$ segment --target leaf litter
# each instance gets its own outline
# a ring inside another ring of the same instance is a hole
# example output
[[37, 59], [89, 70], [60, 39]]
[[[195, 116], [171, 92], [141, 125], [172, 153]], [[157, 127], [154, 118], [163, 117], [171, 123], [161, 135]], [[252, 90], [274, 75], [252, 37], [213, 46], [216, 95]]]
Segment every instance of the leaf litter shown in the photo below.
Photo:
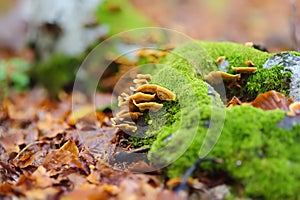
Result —
[[[93, 123], [88, 111], [90, 105], [87, 101], [83, 103], [83, 110], [72, 113], [71, 109], [72, 99], [66, 94], [61, 95], [61, 102], [49, 100], [43, 90], [38, 87], [24, 94], [12, 93], [8, 100], [2, 102], [0, 112], [1, 119], [0, 123], [0, 197], [4, 199], [22, 198], [29, 199], [86, 199], [90, 200], [99, 199], [183, 199], [166, 187], [159, 174], [142, 174], [134, 173], [128, 170], [116, 170], [109, 165], [108, 160], [115, 152], [116, 146], [110, 142], [116, 133], [116, 128], [112, 127], [103, 122], [109, 122], [110, 114], [97, 111], [98, 121]], [[100, 102], [108, 104], [110, 99], [106, 97], [106, 102]], [[140, 164], [136, 162], [134, 167], [139, 168]]]

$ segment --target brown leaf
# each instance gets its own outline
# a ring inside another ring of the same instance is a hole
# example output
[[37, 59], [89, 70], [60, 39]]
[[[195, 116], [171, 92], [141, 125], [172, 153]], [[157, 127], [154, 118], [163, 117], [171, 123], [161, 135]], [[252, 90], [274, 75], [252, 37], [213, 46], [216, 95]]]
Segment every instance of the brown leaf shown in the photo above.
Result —
[[242, 103], [235, 95], [226, 105], [226, 107], [234, 106], [237, 105], [241, 105]]
[[21, 189], [8, 183], [0, 183], [0, 195], [10, 196], [14, 195], [19, 196], [24, 196], [24, 193], [20, 190]]
[[184, 195], [186, 196], [180, 196], [174, 192], [172, 191], [166, 190], [162, 190], [164, 191], [159, 192], [156, 198], [158, 200], [162, 200], [160, 199], [167, 200], [182, 200], [187, 199], [187, 194]]
[[101, 186], [97, 186], [89, 184], [85, 184], [80, 188], [75, 189], [72, 191], [62, 196], [62, 199], [82, 200], [104, 200], [108, 199], [109, 195], [104, 190]]
[[51, 178], [50, 177], [50, 173], [46, 171], [46, 170], [43, 166], [39, 166], [36, 171], [32, 174], [32, 178], [36, 179], [35, 180], [35, 188], [44, 188], [49, 187], [53, 184], [54, 180]]
[[293, 101], [293, 99], [289, 98], [291, 99], [286, 98], [282, 93], [277, 92], [273, 90], [272, 90], [265, 93], [258, 95], [254, 101], [252, 102], [252, 106], [263, 109], [264, 110], [269, 110], [280, 109], [285, 111], [289, 111], [289, 106]]
[[74, 155], [77, 160], [79, 156], [79, 151], [74, 141], [70, 139], [71, 140], [69, 140], [59, 149], [64, 150], [65, 150], [70, 152]]
[[87, 178], [84, 176], [80, 174], [76, 173], [71, 173], [73, 174], [69, 174], [67, 177], [72, 183], [75, 188], [77, 188], [87, 183]]
[[8, 154], [12, 153], [13, 152], [17, 152], [18, 154], [19, 150], [20, 150], [18, 145], [23, 144], [24, 142], [22, 131], [23, 130], [17, 129], [11, 129], [7, 134], [0, 138], [1, 145], [3, 146], [7, 153]]
[[58, 150], [54, 150], [49, 153], [45, 158], [43, 162], [43, 166], [48, 170], [52, 170], [53, 172], [62, 170], [63, 168], [67, 168], [71, 167], [75, 168], [79, 168], [83, 170], [85, 170], [82, 164], [77, 159], [74, 154], [69, 151], [68, 151], [60, 149]]
[[21, 168], [25, 168], [32, 164], [34, 160], [34, 154], [30, 152], [26, 152], [19, 158], [18, 162], [18, 166]]
[[31, 190], [25, 191], [24, 191], [26, 198], [26, 199], [31, 200], [38, 200], [53, 199], [57, 199], [55, 198], [61, 191], [61, 190], [57, 188], [52, 187], [50, 188], [46, 188], [42, 189], [36, 188]]

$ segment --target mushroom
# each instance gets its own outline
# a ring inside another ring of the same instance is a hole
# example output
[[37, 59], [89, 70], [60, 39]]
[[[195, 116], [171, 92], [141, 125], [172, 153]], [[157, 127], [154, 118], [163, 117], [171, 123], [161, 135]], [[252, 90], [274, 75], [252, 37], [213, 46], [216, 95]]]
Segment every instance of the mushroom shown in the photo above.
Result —
[[221, 56], [217, 58], [216, 63], [219, 64], [220, 64], [225, 61], [226, 57], [225, 56]]
[[242, 74], [251, 74], [256, 72], [257, 71], [257, 67], [232, 67], [234, 66], [230, 67], [236, 72]]
[[289, 105], [289, 110], [295, 115], [300, 115], [300, 102], [295, 102]]
[[176, 96], [174, 93], [167, 89], [159, 86], [157, 86], [156, 94], [159, 99], [163, 101], [168, 101], [175, 100]]
[[121, 124], [114, 124], [113, 126], [120, 128], [122, 130], [131, 131], [132, 132], [136, 132], [137, 128], [135, 125], [131, 125], [123, 123]]
[[[153, 84], [148, 83], [151, 79], [151, 75], [147, 74], [138, 74], [136, 79], [133, 80], [135, 86], [130, 88], [133, 94], [122, 93], [118, 98], [118, 106], [121, 107], [127, 106], [128, 110], [122, 110], [117, 114], [115, 118], [111, 118], [113, 126], [117, 127], [124, 131], [136, 132], [137, 128], [136, 124], [139, 119], [143, 114], [144, 111], [148, 110], [152, 112], [157, 112], [163, 107], [163, 103], [155, 102], [158, 100], [162, 101], [166, 101], [175, 100], [176, 96], [173, 92], [163, 87]], [[152, 120], [148, 120], [147, 123], [152, 125]]]
[[157, 89], [157, 85], [151, 84], [146, 84], [141, 86], [138, 87], [138, 89], [137, 87], [135, 91], [138, 92], [146, 93], [155, 94]]
[[246, 65], [250, 67], [253, 67], [254, 65], [254, 63], [250, 60], [249, 60], [245, 62]]
[[130, 112], [125, 110], [125, 113], [123, 110], [123, 113], [121, 113], [122, 111], [119, 113], [117, 115], [118, 118], [131, 119], [135, 121], [138, 120], [139, 117], [143, 115], [143, 113], [139, 112]]
[[138, 107], [140, 111], [150, 110], [150, 111], [154, 112], [158, 112], [163, 106], [163, 104], [160, 104], [155, 102], [151, 102], [137, 103], [133, 100], [134, 105]]
[[150, 81], [152, 78], [153, 77], [149, 74], [137, 74], [137, 78], [140, 79], [147, 79], [145, 80]]
[[219, 84], [225, 82], [225, 83], [229, 83], [229, 85], [228, 87], [235, 85], [239, 87], [241, 86], [237, 83], [241, 76], [240, 74], [233, 75], [225, 72], [219, 71], [213, 71], [203, 77], [208, 82], [212, 84]]
[[155, 99], [155, 94], [147, 94], [140, 92], [138, 92], [129, 97], [133, 100], [135, 100], [135, 102], [140, 103], [138, 102], [143, 102], [154, 101]]
[[156, 94], [159, 99], [163, 101], [166, 101], [175, 100], [176, 96], [174, 93], [167, 89], [160, 86], [159, 86], [152, 84], [145, 84], [147, 85], [143, 85], [137, 88], [136, 91], [137, 92], [149, 93]]

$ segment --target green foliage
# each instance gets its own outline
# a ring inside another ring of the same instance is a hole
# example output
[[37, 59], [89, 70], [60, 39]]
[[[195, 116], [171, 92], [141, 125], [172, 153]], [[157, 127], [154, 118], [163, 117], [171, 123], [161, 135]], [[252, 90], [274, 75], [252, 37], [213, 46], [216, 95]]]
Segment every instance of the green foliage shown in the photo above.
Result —
[[153, 24], [133, 7], [128, 0], [104, 0], [100, 5], [98, 9], [97, 14], [98, 21], [102, 24], [107, 24], [109, 28], [109, 35], [112, 35], [135, 28], [137, 28], [153, 26]]
[[73, 85], [76, 73], [80, 65], [82, 60], [81, 56], [76, 57], [72, 57], [63, 55], [53, 55], [48, 61], [36, 63], [34, 67], [33, 67], [31, 71], [31, 75], [33, 79], [36, 83], [41, 84], [46, 88], [48, 92], [51, 97], [56, 97], [61, 90], [69, 84]]
[[28, 74], [27, 74], [30, 67], [28, 63], [26, 61], [16, 58], [12, 58], [14, 59], [4, 60], [0, 61], [0, 80], [1, 94], [1, 98], [4, 98], [8, 96], [10, 88], [12, 88], [18, 91], [22, 91], [26, 89], [29, 85], [30, 81]]
[[285, 71], [283, 71], [284, 66], [275, 66], [269, 69], [262, 69], [258, 70], [255, 74], [251, 75], [247, 80], [245, 87], [242, 88], [243, 92], [248, 98], [253, 99], [259, 94], [272, 90], [275, 90], [282, 93], [287, 96], [289, 95], [290, 88], [289, 84], [290, 82], [291, 72]]

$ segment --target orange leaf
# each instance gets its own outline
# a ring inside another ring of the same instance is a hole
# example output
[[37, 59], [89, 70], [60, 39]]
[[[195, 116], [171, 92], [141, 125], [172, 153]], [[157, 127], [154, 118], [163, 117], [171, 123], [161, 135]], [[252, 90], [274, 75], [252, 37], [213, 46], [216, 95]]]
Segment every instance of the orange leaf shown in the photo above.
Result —
[[69, 140], [59, 149], [64, 150], [71, 152], [78, 160], [79, 155], [79, 151], [74, 141], [73, 140]]

